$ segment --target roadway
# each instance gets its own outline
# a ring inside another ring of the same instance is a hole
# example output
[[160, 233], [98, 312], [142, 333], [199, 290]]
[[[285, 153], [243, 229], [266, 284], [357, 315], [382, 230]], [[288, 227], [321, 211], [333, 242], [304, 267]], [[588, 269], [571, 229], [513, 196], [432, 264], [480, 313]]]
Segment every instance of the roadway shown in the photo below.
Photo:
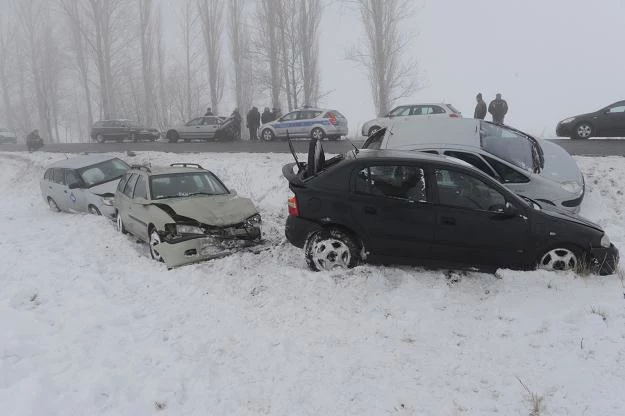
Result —
[[[154, 151], [176, 153], [201, 153], [205, 152], [226, 153], [289, 153], [288, 143], [282, 141], [266, 142], [239, 141], [235, 142], [209, 142], [171, 143], [163, 141], [155, 142], [131, 142], [81, 143], [46, 144], [41, 150], [46, 152], [65, 153], [96, 153], [138, 151]], [[557, 139], [552, 141], [566, 149], [570, 154], [588, 156], [625, 156], [625, 139], [599, 139], [583, 140]], [[324, 151], [333, 154], [344, 152], [352, 148], [348, 140], [324, 141]], [[0, 144], [0, 151], [26, 151], [24, 144]], [[294, 145], [297, 152], [307, 153], [307, 140], [295, 140]], [[360, 147], [364, 141], [355, 139], [354, 145]]]

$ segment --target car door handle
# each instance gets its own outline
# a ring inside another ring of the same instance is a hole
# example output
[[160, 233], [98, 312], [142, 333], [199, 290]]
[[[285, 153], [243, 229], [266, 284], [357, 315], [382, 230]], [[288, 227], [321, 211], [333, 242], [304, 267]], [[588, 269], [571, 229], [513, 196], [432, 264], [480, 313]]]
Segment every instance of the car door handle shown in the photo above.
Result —
[[376, 215], [377, 213], [377, 209], [373, 207], [368, 206], [364, 208], [364, 213], [367, 214], [372, 215]]
[[442, 224], [449, 225], [455, 225], [456, 223], [456, 222], [455, 218], [451, 217], [442, 217], [441, 220]]

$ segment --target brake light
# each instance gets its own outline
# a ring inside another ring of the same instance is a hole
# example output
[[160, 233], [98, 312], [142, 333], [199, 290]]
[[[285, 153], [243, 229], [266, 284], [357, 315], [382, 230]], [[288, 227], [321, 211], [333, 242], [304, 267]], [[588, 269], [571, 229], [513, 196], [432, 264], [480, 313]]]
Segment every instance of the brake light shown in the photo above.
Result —
[[328, 112], [327, 115], [328, 118], [330, 123], [333, 125], [336, 125], [337, 123], [337, 118], [335, 114], [330, 112]]
[[450, 113], [449, 117], [450, 116], [452, 118], [460, 118], [460, 115], [456, 113]]
[[288, 211], [290, 216], [298, 217], [299, 216], [299, 212], [298, 203], [296, 195], [292, 194], [290, 195], [288, 199]]

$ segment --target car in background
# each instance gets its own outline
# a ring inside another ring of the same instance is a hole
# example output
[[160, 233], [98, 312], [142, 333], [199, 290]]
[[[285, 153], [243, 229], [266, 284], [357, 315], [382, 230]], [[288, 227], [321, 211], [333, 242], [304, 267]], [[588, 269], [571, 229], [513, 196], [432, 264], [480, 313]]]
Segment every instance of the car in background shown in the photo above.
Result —
[[214, 116], [204, 116], [195, 118], [184, 124], [178, 125], [168, 130], [166, 134], [166, 137], [169, 142], [176, 142], [181, 139], [186, 142], [190, 142], [192, 140], [198, 140], [207, 141], [216, 140], [218, 132], [226, 120], [224, 117]]
[[261, 217], [251, 200], [237, 195], [235, 191], [228, 189], [216, 175], [196, 164], [178, 163], [167, 167], [134, 166], [120, 181], [115, 194], [116, 220], [118, 230], [123, 233], [130, 233], [149, 244], [151, 257], [158, 261], [164, 261], [170, 268], [194, 262], [222, 257], [240, 249], [255, 245], [261, 241]]
[[556, 134], [560, 137], [569, 137], [573, 139], [588, 139], [592, 137], [625, 137], [625, 101], [619, 101], [597, 111], [568, 118], [559, 122], [556, 128]]
[[121, 142], [125, 140], [138, 141], [154, 141], [160, 138], [160, 132], [154, 128], [145, 127], [134, 121], [123, 119], [118, 119], [114, 120], [104, 120], [93, 123], [90, 135], [93, 140], [99, 143], [107, 141], [114, 141]]
[[56, 212], [63, 211], [87, 212], [97, 215], [103, 215], [114, 219], [116, 211], [113, 205], [115, 192], [118, 183], [130, 166], [120, 159], [104, 155], [86, 155], [64, 160], [51, 164], [45, 171], [44, 176], [40, 183], [41, 192], [44, 199], [52, 211]]
[[585, 184], [583, 176], [576, 162], [563, 148], [552, 142], [535, 138], [528, 134], [507, 126], [499, 125], [482, 120], [464, 118], [455, 120], [443, 119], [434, 119], [417, 122], [409, 122], [396, 123], [391, 127], [380, 130], [366, 140], [362, 148], [418, 151], [441, 154], [463, 160], [505, 185], [512, 191], [543, 203], [555, 206], [574, 213], [578, 213], [585, 193]]
[[319, 141], [314, 141], [309, 148], [308, 163], [299, 162], [293, 150], [295, 162], [283, 166], [283, 174], [289, 182], [288, 217], [286, 223], [285, 234], [290, 243], [304, 250], [305, 259], [310, 269], [316, 271], [352, 267], [363, 261], [380, 264], [408, 264], [421, 266], [486, 270], [491, 271], [498, 268], [576, 271], [613, 274], [618, 266], [618, 251], [601, 228], [585, 219], [517, 195], [490, 176], [462, 161], [449, 157], [418, 152], [403, 152], [388, 150], [354, 150], [326, 161]]
[[362, 135], [368, 137], [381, 128], [388, 126], [393, 120], [407, 120], [418, 116], [418, 120], [433, 118], [461, 118], [463, 114], [450, 104], [440, 103], [424, 103], [420, 104], [412, 104], [397, 106], [384, 116], [369, 121], [363, 124], [361, 131]]
[[260, 136], [262, 140], [269, 141], [277, 139], [294, 138], [306, 138], [338, 140], [343, 136], [348, 135], [348, 123], [346, 118], [339, 112], [335, 110], [305, 107], [288, 113], [280, 117], [276, 120], [266, 123], [260, 126]]
[[8, 129], [0, 127], [0, 144], [16, 144], [17, 142], [17, 137], [16, 133]]

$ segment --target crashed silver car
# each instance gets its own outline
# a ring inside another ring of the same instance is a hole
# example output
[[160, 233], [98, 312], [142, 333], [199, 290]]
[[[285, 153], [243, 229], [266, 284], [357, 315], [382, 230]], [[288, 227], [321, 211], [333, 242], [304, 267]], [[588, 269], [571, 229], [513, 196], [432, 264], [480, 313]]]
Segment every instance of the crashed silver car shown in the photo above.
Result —
[[116, 222], [118, 230], [123, 233], [130, 233], [149, 244], [151, 258], [166, 263], [170, 268], [200, 261], [223, 257], [237, 251], [257, 245], [261, 240], [261, 217], [251, 200], [237, 195], [235, 191], [228, 189], [216, 175], [196, 164], [179, 163], [164, 167], [133, 166], [120, 181], [115, 194]]

